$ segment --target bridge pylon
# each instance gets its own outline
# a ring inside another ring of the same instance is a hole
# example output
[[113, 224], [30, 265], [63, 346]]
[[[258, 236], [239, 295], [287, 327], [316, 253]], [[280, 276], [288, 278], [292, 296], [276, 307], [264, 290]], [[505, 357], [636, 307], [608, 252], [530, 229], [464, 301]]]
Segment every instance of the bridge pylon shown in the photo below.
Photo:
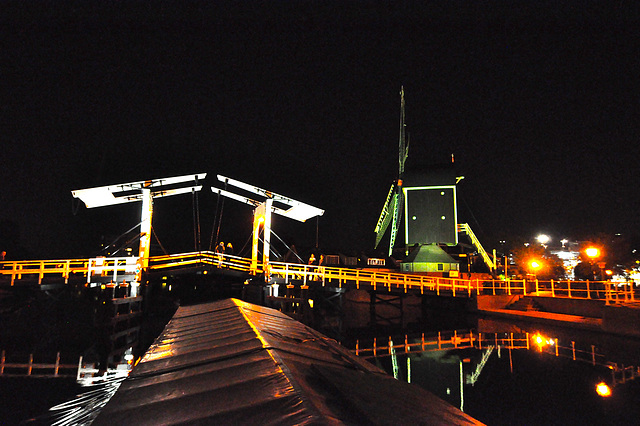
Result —
[[[154, 198], [190, 193], [201, 190], [202, 186], [197, 183], [206, 177], [205, 173], [147, 180], [71, 191], [73, 196], [83, 201], [87, 208], [92, 208], [141, 201], [140, 237], [138, 266], [133, 287], [139, 286], [142, 281], [142, 273], [147, 270], [151, 240], [153, 205]], [[196, 185], [184, 186], [184, 184], [193, 181]], [[137, 295], [137, 289], [131, 289]]]

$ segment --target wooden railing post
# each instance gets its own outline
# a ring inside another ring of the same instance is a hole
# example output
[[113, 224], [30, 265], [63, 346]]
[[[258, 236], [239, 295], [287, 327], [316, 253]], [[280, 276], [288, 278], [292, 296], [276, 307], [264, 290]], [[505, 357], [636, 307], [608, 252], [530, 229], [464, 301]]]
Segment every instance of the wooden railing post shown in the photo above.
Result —
[[[568, 293], [568, 297], [571, 298], [572, 298], [571, 289], [571, 283], [569, 279], [568, 281], [568, 286], [567, 284]], [[587, 293], [590, 294], [589, 291], [589, 284], [587, 279]]]

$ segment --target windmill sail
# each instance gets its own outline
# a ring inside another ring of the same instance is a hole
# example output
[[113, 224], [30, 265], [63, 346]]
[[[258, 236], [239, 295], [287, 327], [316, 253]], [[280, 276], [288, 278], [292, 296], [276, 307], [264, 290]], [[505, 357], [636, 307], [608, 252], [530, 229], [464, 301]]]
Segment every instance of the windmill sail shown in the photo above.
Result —
[[403, 86], [400, 93], [401, 99], [400, 134], [399, 139], [398, 173], [398, 177], [391, 187], [374, 232], [376, 232], [376, 238], [375, 247], [377, 248], [390, 223], [392, 224], [389, 248], [389, 255], [391, 255], [399, 228], [402, 214], [402, 209], [404, 202], [404, 196], [402, 188], [405, 163], [408, 156], [408, 145], [406, 141], [405, 107], [404, 92]]

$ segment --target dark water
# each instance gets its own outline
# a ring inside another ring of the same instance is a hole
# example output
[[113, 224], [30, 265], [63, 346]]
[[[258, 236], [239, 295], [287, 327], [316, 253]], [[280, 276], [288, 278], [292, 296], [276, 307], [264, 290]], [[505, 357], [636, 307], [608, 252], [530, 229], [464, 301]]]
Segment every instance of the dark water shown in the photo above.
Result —
[[4, 425], [31, 424], [49, 424], [47, 420], [43, 419], [39, 420], [34, 420], [46, 414], [49, 408], [72, 399], [84, 389], [75, 383], [75, 379], [54, 378], [56, 379], [32, 378], [0, 377], [0, 424]]
[[[390, 338], [397, 356], [391, 357], [388, 350], [381, 350], [378, 357], [367, 358], [393, 375], [395, 361], [398, 379], [411, 382], [428, 390], [477, 419], [489, 425], [627, 425], [640, 424], [640, 378], [622, 383], [619, 375], [615, 381], [611, 366], [639, 368], [640, 360], [640, 340], [565, 328], [541, 327], [533, 323], [516, 322], [471, 316], [453, 307], [422, 312], [419, 305], [405, 304], [402, 317], [386, 322], [372, 319], [368, 303], [347, 302], [344, 306], [345, 314], [341, 321], [329, 318], [317, 326], [326, 334], [333, 335], [348, 349], [372, 347], [374, 338], [378, 346], [388, 347]], [[0, 424], [47, 424], [43, 418], [49, 407], [72, 399], [85, 390], [68, 379], [45, 379], [0, 377]], [[475, 336], [475, 345], [460, 343], [459, 348], [419, 351], [423, 335], [426, 342], [434, 341], [440, 331], [441, 341], [450, 339], [454, 330], [457, 336]], [[612, 387], [612, 395], [606, 399], [596, 394], [595, 385], [602, 380]], [[540, 348], [535, 345], [533, 338], [537, 333], [553, 340], [558, 349], [550, 345]], [[476, 373], [477, 377], [472, 385], [467, 377]], [[408, 354], [404, 350], [405, 341], [412, 345]], [[513, 344], [503, 341], [510, 336], [516, 339]], [[392, 318], [397, 313], [389, 311], [385, 317]], [[482, 344], [478, 344], [478, 336], [483, 336]], [[39, 421], [27, 422], [39, 416]], [[528, 339], [529, 349], [523, 348]], [[576, 361], [571, 350], [575, 349]]]
[[[534, 323], [503, 321], [458, 313], [432, 311], [427, 319], [418, 320], [409, 313], [403, 325], [396, 330], [379, 326], [349, 330], [342, 339], [344, 346], [354, 349], [357, 341], [359, 349], [372, 348], [374, 337], [379, 349], [378, 356], [367, 358], [393, 375], [395, 361], [398, 379], [421, 386], [475, 418], [489, 425], [640, 425], [640, 377], [629, 381], [630, 371], [623, 383], [621, 367], [637, 370], [640, 363], [640, 340], [558, 327], [542, 327]], [[423, 335], [426, 342], [438, 342], [438, 331], [442, 342], [451, 341], [454, 332], [463, 338], [458, 347], [438, 350], [436, 345], [421, 352]], [[601, 397], [596, 392], [596, 384], [606, 382], [613, 389], [610, 397]], [[363, 306], [354, 306], [353, 311], [365, 317]], [[473, 336], [476, 340], [473, 346], [464, 341], [465, 336]], [[388, 346], [391, 338], [396, 356], [390, 356]], [[404, 347], [405, 342], [413, 345], [407, 354]], [[538, 334], [544, 339], [542, 345], [536, 344]], [[405, 329], [420, 328], [422, 330], [405, 333]], [[478, 345], [479, 331], [484, 340]], [[479, 371], [472, 384], [470, 378]]]
[[[510, 356], [507, 351], [501, 351], [501, 357], [494, 351], [474, 385], [464, 384], [461, 399], [459, 363], [462, 357], [475, 359], [473, 351], [449, 351], [445, 354], [430, 353], [398, 356], [399, 380], [407, 380], [407, 356], [411, 359], [411, 382], [430, 391], [458, 408], [462, 405], [463, 411], [484, 423], [492, 425], [604, 424], [637, 424], [640, 420], [640, 379], [614, 386], [611, 398], [604, 398], [597, 395], [595, 385], [602, 380], [610, 378], [611, 374], [606, 368], [539, 353], [534, 350], [512, 350]], [[376, 362], [391, 374], [392, 370], [391, 359], [387, 357]], [[462, 363], [463, 375], [475, 368], [474, 362]]]

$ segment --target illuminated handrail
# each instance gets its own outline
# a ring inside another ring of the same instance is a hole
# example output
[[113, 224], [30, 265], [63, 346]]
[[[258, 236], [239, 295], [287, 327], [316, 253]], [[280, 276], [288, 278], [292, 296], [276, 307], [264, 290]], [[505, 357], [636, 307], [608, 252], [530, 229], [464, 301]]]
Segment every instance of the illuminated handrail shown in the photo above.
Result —
[[16, 279], [21, 280], [24, 275], [38, 275], [38, 283], [40, 286], [45, 275], [58, 275], [65, 279], [65, 284], [68, 283], [70, 274], [81, 274], [86, 275], [88, 270], [89, 259], [57, 259], [53, 260], [38, 260], [16, 261], [8, 261], [0, 262], [0, 276], [10, 276], [10, 282], [12, 287], [15, 283]]
[[[278, 262], [271, 262], [266, 269], [260, 263], [252, 268], [252, 260], [234, 255], [207, 251], [202, 251], [150, 257], [149, 268], [155, 270], [204, 264], [221, 269], [233, 270], [255, 275], [265, 274], [270, 278], [278, 278], [289, 284], [293, 281], [301, 281], [305, 284], [315, 282], [325, 286], [342, 287], [346, 285], [376, 290], [392, 290], [430, 292], [440, 296], [444, 291], [446, 295], [469, 297], [473, 295], [534, 295], [561, 298], [602, 300], [609, 304], [631, 303], [640, 301], [640, 290], [633, 282], [621, 283], [607, 281], [535, 280], [492, 280], [450, 278], [419, 274], [411, 274], [367, 269], [345, 268]], [[91, 277], [112, 275], [112, 281], [117, 283], [118, 277], [136, 272], [137, 257], [103, 258], [86, 259], [8, 261], [0, 262], [0, 276], [10, 277], [12, 286], [25, 275], [38, 275], [38, 285], [46, 275], [60, 275], [67, 284], [70, 274], [83, 274], [91, 282]]]
[[77, 377], [74, 370], [78, 370], [78, 364], [65, 364], [61, 363], [61, 356], [59, 351], [56, 355], [55, 363], [34, 362], [34, 353], [29, 354], [28, 362], [7, 362], [5, 349], [0, 352], [0, 376], [13, 377], [29, 376], [34, 377], [61, 378]]
[[248, 273], [251, 273], [251, 259], [233, 255], [208, 251], [203, 251], [199, 252], [193, 252], [160, 256], [149, 257], [149, 267], [153, 270], [159, 270], [163, 269], [190, 266], [200, 264], [211, 265], [219, 268], [235, 270]]
[[358, 269], [330, 267], [311, 265], [294, 264], [278, 262], [270, 262], [269, 269], [271, 277], [278, 277], [284, 280], [287, 285], [291, 280], [316, 281], [321, 281], [323, 286], [332, 285], [339, 287], [348, 284], [353, 285], [358, 289], [363, 286], [377, 290], [392, 290], [392, 288], [399, 289], [405, 292], [409, 290], [419, 290], [423, 295], [425, 291], [434, 292], [439, 295], [443, 291], [448, 291], [454, 296], [469, 296], [478, 291], [472, 280], [468, 280], [456, 278], [449, 278], [425, 275]]

